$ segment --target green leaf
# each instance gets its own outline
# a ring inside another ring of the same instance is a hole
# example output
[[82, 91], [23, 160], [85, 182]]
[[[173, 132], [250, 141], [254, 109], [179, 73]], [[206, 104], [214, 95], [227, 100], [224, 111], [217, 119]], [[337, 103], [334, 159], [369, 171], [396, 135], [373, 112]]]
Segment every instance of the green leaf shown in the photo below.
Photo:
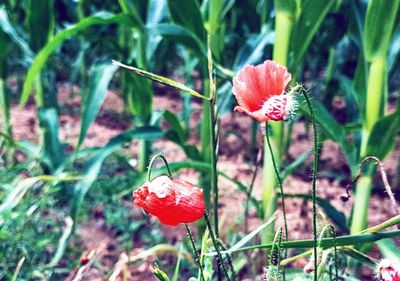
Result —
[[197, 0], [184, 0], [186, 1], [178, 0], [168, 0], [168, 6], [170, 14], [174, 22], [195, 34], [201, 41], [201, 42], [205, 42], [206, 38], [206, 31], [204, 27], [201, 12]]
[[157, 277], [158, 280], [163, 281], [170, 281], [170, 279], [165, 272], [160, 269], [157, 267], [153, 270], [153, 274]]
[[300, 63], [308, 48], [312, 40], [319, 28], [325, 17], [336, 1], [307, 0], [303, 0], [301, 3], [301, 12], [300, 16], [296, 22], [292, 32], [291, 40], [290, 45], [290, 52], [293, 57], [293, 61], [290, 63], [295, 67], [290, 67], [290, 69], [296, 69]]
[[165, 111], [163, 114], [164, 119], [167, 121], [170, 126], [169, 130], [166, 132], [165, 137], [175, 143], [179, 145], [184, 151], [187, 157], [193, 160], [198, 161], [202, 161], [201, 155], [199, 151], [195, 145], [187, 144], [189, 135], [188, 129], [184, 127], [183, 122], [180, 121], [176, 115], [169, 111]]
[[163, 118], [167, 121], [170, 126], [170, 128], [167, 133], [170, 132], [177, 137], [171, 138], [174, 142], [183, 143], [188, 140], [188, 131], [183, 127], [183, 123], [179, 120], [177, 116], [171, 112], [167, 110], [163, 113]]
[[370, 61], [377, 59], [385, 59], [390, 44], [390, 40], [395, 22], [396, 16], [399, 6], [400, 0], [370, 0], [368, 4], [364, 28], [364, 51], [366, 59]]
[[275, 8], [276, 12], [283, 12], [291, 14], [293, 14], [295, 13], [297, 9], [297, 5], [296, 0], [275, 0], [274, 3]]
[[128, 131], [127, 131], [111, 139], [104, 147], [100, 149], [90, 158], [85, 166], [83, 174], [83, 179], [81, 180], [75, 185], [73, 198], [71, 198], [71, 204], [72, 202], [71, 211], [73, 220], [76, 221], [79, 210], [85, 196], [96, 179], [101, 168], [103, 161], [110, 155], [122, 147], [125, 143], [129, 142], [133, 139], [138, 139], [153, 140], [159, 138], [163, 136], [163, 132], [159, 128], [155, 127], [142, 127]]
[[20, 49], [24, 54], [25, 57], [30, 61], [32, 61], [35, 55], [32, 51], [28, 44], [23, 38], [16, 30], [8, 17], [7, 13], [4, 7], [0, 7], [0, 29], [11, 38], [11, 39]]
[[267, 221], [259, 226], [255, 229], [246, 235], [240, 240], [236, 243], [228, 250], [233, 251], [234, 251], [241, 248], [242, 247], [252, 240], [255, 236], [264, 230], [265, 228], [276, 220], [276, 214], [270, 217], [269, 217]]
[[107, 90], [110, 82], [116, 70], [117, 70], [117, 66], [113, 65], [109, 63], [101, 63], [93, 66], [90, 72], [89, 89], [88, 95], [84, 102], [83, 106], [83, 110], [81, 126], [79, 138], [77, 146], [77, 151], [83, 142], [89, 128], [95, 119], [104, 101], [107, 94]]
[[16, 180], [11, 186], [9, 190], [11, 191], [7, 194], [7, 195], [2, 201], [1, 205], [0, 206], [0, 218], [3, 213], [11, 210], [17, 206], [18, 204], [23, 198], [28, 189], [34, 185], [39, 181], [40, 181], [40, 177], [30, 177], [32, 178], [20, 179]]
[[147, 15], [146, 26], [153, 26], [157, 24], [162, 21], [162, 20], [166, 15], [166, 11], [167, 1], [165, 0], [150, 0], [149, 3], [147, 11]]
[[64, 147], [61, 143], [59, 139], [59, 120], [57, 110], [54, 108], [43, 108], [38, 111], [39, 124], [43, 131], [44, 129], [44, 143], [45, 141], [44, 150], [45, 159], [47, 159], [46, 164], [53, 173], [63, 161], [65, 156], [64, 153]]
[[[346, 218], [344, 214], [338, 210], [326, 200], [319, 197], [316, 198], [316, 203], [323, 209], [327, 216], [331, 219], [333, 223], [339, 227], [343, 232], [347, 233], [350, 231], [349, 230], [346, 223]], [[302, 198], [310, 201], [312, 200], [312, 196], [307, 194], [285, 194], [286, 199], [287, 198]], [[281, 196], [281, 193], [277, 195]]]
[[134, 72], [136, 74], [157, 82], [174, 88], [180, 91], [191, 95], [202, 99], [209, 99], [188, 87], [182, 84], [168, 78], [157, 75], [135, 67], [129, 66], [113, 60], [113, 64], [117, 65], [121, 67], [129, 70]]
[[153, 98], [154, 92], [150, 81], [143, 77], [135, 75], [134, 73], [128, 73], [127, 81], [129, 82], [129, 90], [130, 88], [128, 99], [128, 103], [130, 111], [134, 115], [142, 118], [142, 120], [146, 120], [150, 118], [153, 108]]
[[[2, 42], [2, 47], [0, 50], [0, 62], [4, 63], [3, 62], [3, 61], [8, 53], [11, 49], [12, 45], [12, 43], [8, 35], [5, 33], [0, 29], [0, 42]], [[2, 73], [0, 71], [0, 78], [2, 77]], [[1, 69], [1, 65], [0, 67]]]
[[21, 99], [21, 106], [25, 105], [28, 99], [33, 83], [40, 73], [46, 63], [49, 56], [64, 42], [81, 31], [85, 30], [94, 25], [99, 25], [118, 24], [130, 26], [138, 26], [139, 24], [128, 15], [122, 14], [113, 14], [102, 12], [83, 19], [76, 24], [72, 25], [60, 32], [41, 49], [35, 58], [33, 64], [29, 69], [24, 84]]
[[266, 56], [264, 50], [267, 45], [274, 43], [274, 32], [270, 28], [266, 27], [259, 35], [255, 36], [250, 36], [245, 43], [239, 50], [236, 56], [233, 68], [234, 71], [238, 71], [245, 65], [250, 64], [254, 64], [259, 63], [262, 58]]
[[55, 23], [54, 14], [54, 0], [42, 0], [38, 1], [34, 0], [30, 0], [29, 3], [30, 6], [28, 10], [28, 18], [30, 33], [30, 45], [33, 51], [37, 52], [52, 38]]
[[[364, 265], [368, 266], [371, 268], [375, 269], [376, 267], [376, 261], [372, 258], [362, 252], [357, 250], [352, 247], [347, 247], [349, 246], [345, 247], [341, 247], [340, 250], [340, 251], [353, 258], [360, 262]], [[388, 239], [384, 239], [377, 242], [378, 243]]]
[[284, 170], [280, 173], [281, 175], [281, 179], [283, 180], [293, 173], [292, 172], [302, 165], [307, 158], [310, 154], [312, 152], [312, 148], [310, 148], [302, 153], [301, 155], [297, 156], [295, 160], [292, 162], [284, 166]]
[[377, 244], [384, 258], [386, 258], [390, 259], [394, 261], [397, 260], [397, 262], [400, 262], [400, 258], [399, 254], [400, 250], [398, 246], [396, 245], [392, 239], [385, 239], [378, 241]]
[[149, 30], [160, 35], [164, 38], [178, 44], [181, 44], [186, 47], [193, 51], [198, 57], [203, 58], [207, 57], [207, 50], [204, 43], [197, 38], [194, 33], [178, 25], [174, 24], [158, 24], [149, 29]]
[[396, 137], [400, 130], [399, 128], [400, 120], [400, 112], [396, 111], [396, 112], [392, 114], [379, 119], [372, 129], [371, 133], [369, 136], [368, 140], [366, 156], [374, 156], [382, 160], [394, 149], [396, 142]]
[[[356, 150], [353, 144], [348, 141], [346, 137], [346, 132], [344, 126], [340, 125], [331, 115], [320, 102], [314, 99], [311, 102], [316, 114], [315, 113], [315, 117], [321, 129], [327, 138], [331, 139], [338, 143], [342, 151], [343, 152], [350, 167], [353, 169], [357, 166], [357, 161]], [[309, 116], [308, 108], [304, 105], [303, 98], [299, 97], [300, 104], [302, 104], [300, 108], [302, 112]]]

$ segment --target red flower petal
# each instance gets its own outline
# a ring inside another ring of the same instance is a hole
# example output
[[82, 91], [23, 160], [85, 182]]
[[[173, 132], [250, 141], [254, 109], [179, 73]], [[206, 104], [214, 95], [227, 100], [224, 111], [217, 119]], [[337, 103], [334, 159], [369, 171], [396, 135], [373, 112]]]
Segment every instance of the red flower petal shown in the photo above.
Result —
[[162, 176], [155, 179], [151, 182], [144, 185], [133, 192], [134, 204], [142, 208], [153, 215], [159, 218], [161, 222], [167, 225], [175, 226], [180, 223], [187, 223], [195, 221], [199, 219], [203, 216], [205, 209], [204, 198], [202, 190], [188, 182], [176, 179], [172, 180], [165, 176]]
[[244, 112], [257, 120], [261, 122], [265, 122], [269, 120], [269, 118], [261, 117], [262, 112], [256, 112], [261, 109], [263, 105], [270, 97], [283, 94], [287, 85], [291, 79], [291, 75], [284, 66], [278, 64], [272, 61], [267, 60], [262, 64], [255, 66], [247, 65], [242, 68], [233, 79], [233, 93], [235, 96], [239, 105], [236, 110]]

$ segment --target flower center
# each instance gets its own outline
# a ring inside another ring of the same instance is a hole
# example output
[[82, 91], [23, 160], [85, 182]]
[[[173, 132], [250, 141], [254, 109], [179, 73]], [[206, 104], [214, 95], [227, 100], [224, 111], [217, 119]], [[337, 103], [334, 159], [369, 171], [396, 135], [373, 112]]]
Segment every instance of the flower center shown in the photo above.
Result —
[[293, 115], [296, 108], [296, 103], [292, 95], [288, 95], [284, 95], [274, 96], [271, 97], [263, 104], [262, 109], [263, 113], [271, 120], [278, 121], [287, 121]]

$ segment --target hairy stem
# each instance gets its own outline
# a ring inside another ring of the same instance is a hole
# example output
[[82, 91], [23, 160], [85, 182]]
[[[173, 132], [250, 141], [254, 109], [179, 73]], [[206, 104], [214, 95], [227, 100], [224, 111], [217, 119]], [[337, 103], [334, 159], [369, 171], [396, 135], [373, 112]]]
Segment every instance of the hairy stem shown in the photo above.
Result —
[[151, 158], [148, 168], [147, 175], [147, 181], [150, 182], [151, 180], [151, 173], [152, 167], [154, 164], [154, 163], [157, 158], [161, 158], [163, 160], [168, 172], [169, 178], [172, 179], [172, 175], [168, 162], [164, 156], [160, 153], [156, 154]]
[[204, 215], [205, 220], [210, 233], [210, 236], [217, 254], [219, 260], [218, 262], [220, 267], [221, 267], [224, 274], [228, 281], [230, 281], [231, 280], [228, 273], [226, 268], [224, 262], [221, 252], [219, 248], [219, 243], [216, 237], [208, 215], [207, 210]]
[[192, 249], [193, 247], [193, 252], [195, 256], [195, 259], [200, 271], [200, 279], [201, 281], [205, 281], [205, 279], [203, 269], [198, 251], [197, 250], [194, 240], [193, 235], [189, 226], [185, 222], [184, 226], [185, 225], [189, 239], [191, 243]]
[[307, 91], [302, 91], [306, 101], [309, 110], [313, 128], [313, 142], [314, 150], [313, 161], [312, 184], [312, 204], [313, 222], [313, 226], [314, 256], [314, 280], [316, 281], [318, 277], [317, 270], [318, 266], [317, 255], [317, 228], [316, 193], [316, 183], [318, 168], [318, 140], [316, 123], [314, 110], [313, 110]]

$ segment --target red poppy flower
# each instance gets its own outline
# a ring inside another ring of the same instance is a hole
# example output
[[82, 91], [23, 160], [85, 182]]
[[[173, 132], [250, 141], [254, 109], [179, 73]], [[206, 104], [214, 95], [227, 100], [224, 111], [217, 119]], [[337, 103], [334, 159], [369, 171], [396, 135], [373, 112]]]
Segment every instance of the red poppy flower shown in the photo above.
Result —
[[247, 65], [242, 68], [233, 79], [233, 92], [239, 105], [235, 107], [235, 111], [243, 112], [260, 122], [266, 122], [270, 120], [280, 121], [281, 120], [286, 120], [291, 113], [294, 107], [294, 101], [292, 96], [284, 94], [287, 85], [291, 79], [291, 75], [285, 67], [273, 61], [267, 60], [262, 64], [255, 66]]
[[142, 208], [146, 211], [159, 218], [162, 223], [167, 225], [174, 226], [180, 223], [186, 223], [193, 222], [199, 219], [204, 215], [205, 209], [203, 190], [186, 181], [176, 179], [172, 180], [166, 176], [161, 176], [150, 182], [146, 182], [144, 185], [133, 191], [133, 203], [137, 206]]

